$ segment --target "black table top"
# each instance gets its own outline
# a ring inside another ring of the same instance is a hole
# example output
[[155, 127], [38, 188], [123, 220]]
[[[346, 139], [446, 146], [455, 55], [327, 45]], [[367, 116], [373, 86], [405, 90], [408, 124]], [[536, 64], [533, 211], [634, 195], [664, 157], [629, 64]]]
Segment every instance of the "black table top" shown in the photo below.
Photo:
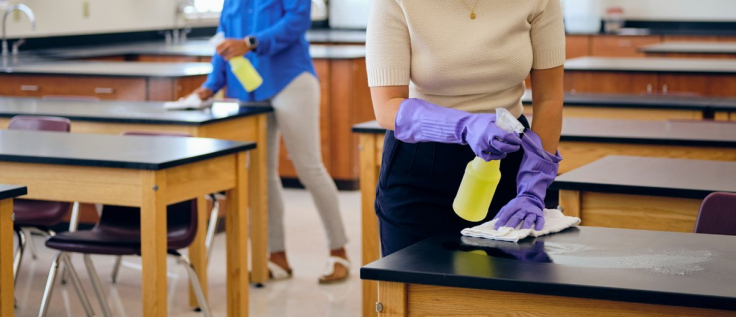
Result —
[[736, 54], [736, 43], [722, 42], [666, 42], [640, 47], [637, 51], [649, 53], [686, 53], [709, 54]]
[[77, 101], [28, 98], [16, 98], [0, 97], [0, 117], [12, 117], [18, 115], [53, 116], [64, 117], [74, 121], [110, 122], [125, 123], [176, 125], [188, 125], [199, 126], [232, 119], [256, 115], [273, 111], [268, 102], [250, 102], [246, 103], [228, 102], [216, 102], [211, 109], [199, 110], [183, 110], [173, 111], [164, 109], [162, 102], [108, 101]]
[[[183, 44], [167, 44], [162, 41], [158, 42], [147, 42], [107, 45], [42, 50], [29, 53], [49, 58], [70, 59], [76, 59], [128, 55], [150, 55], [173, 56], [204, 57], [212, 57], [215, 53], [215, 49], [205, 40], [191, 40]], [[352, 59], [365, 57], [365, 47], [362, 45], [337, 45], [333, 46], [317, 45], [310, 45], [310, 55], [316, 59]], [[334, 36], [325, 34], [324, 36]]]
[[567, 60], [564, 67], [566, 72], [581, 71], [600, 71], [623, 72], [640, 72], [663, 73], [699, 73], [722, 74], [736, 74], [736, 60], [722, 59], [690, 58], [624, 58], [602, 57], [582, 57]]
[[151, 63], [129, 62], [110, 62], [88, 61], [57, 61], [53, 62], [46, 62], [15, 66], [4, 69], [4, 73], [19, 74], [50, 75], [74, 75], [124, 77], [183, 77], [209, 75], [212, 71], [212, 67], [210, 63]]
[[307, 31], [306, 38], [310, 43], [325, 43], [348, 44], [364, 44], [366, 41], [366, 30], [350, 30], [328, 29], [318, 29], [316, 30], [311, 30]]
[[18, 196], [22, 196], [27, 194], [27, 187], [23, 186], [19, 186], [0, 184], [0, 200], [1, 200], [18, 197]]
[[[707, 97], [676, 96], [668, 95], [619, 94], [565, 93], [564, 100], [564, 106], [582, 106], [589, 107], [622, 108], [660, 109], [693, 110], [707, 111], [710, 110], [722, 110], [727, 104], [736, 107], [736, 99]], [[528, 105], [532, 105], [532, 97], [531, 90], [527, 90], [521, 99], [523, 104]]]
[[614, 193], [685, 198], [702, 199], [714, 192], [736, 192], [736, 162], [731, 162], [696, 160], [660, 158], [625, 156], [608, 156], [557, 177], [550, 189]]
[[[618, 120], [583, 118], [564, 118], [561, 139], [563, 141], [593, 142], [662, 145], [713, 147], [736, 147], [736, 123], [732, 122], [700, 121], [651, 121], [629, 120]], [[353, 126], [353, 133], [385, 134], [386, 130], [378, 125], [377, 121], [372, 121]]]
[[361, 268], [361, 279], [406, 283], [572, 297], [681, 306], [736, 310], [736, 271], [733, 266], [736, 256], [736, 237], [711, 235], [587, 227], [567, 229], [560, 233], [533, 239], [523, 240], [520, 244], [451, 235], [431, 238]]
[[51, 132], [0, 130], [0, 161], [13, 162], [51, 164], [150, 170], [160, 170], [253, 149], [257, 146], [252, 142], [239, 142], [200, 138], [171, 137], [127, 136]]

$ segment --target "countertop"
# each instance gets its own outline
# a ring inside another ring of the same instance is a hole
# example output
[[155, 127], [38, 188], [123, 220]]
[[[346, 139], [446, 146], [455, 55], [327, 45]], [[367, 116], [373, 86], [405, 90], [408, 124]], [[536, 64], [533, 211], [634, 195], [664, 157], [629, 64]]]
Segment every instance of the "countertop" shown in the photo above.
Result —
[[[595, 142], [612, 143], [691, 146], [708, 147], [736, 147], [736, 122], [700, 121], [656, 121], [620, 120], [581, 118], [564, 118], [563, 123], [561, 141]], [[353, 126], [352, 131], [357, 133], [384, 134], [386, 130], [378, 125], [377, 121], [372, 121]]]
[[623, 156], [609, 156], [558, 176], [550, 188], [556, 190], [568, 190], [656, 196], [702, 199], [714, 192], [736, 192], [736, 162], [731, 162], [696, 160]]
[[599, 57], [582, 57], [567, 60], [564, 67], [566, 72], [581, 71], [600, 71], [623, 72], [645, 72], [668, 73], [702, 73], [725, 74], [736, 74], [736, 60], [720, 59], [686, 58], [621, 58]]
[[[730, 98], [700, 97], [661, 95], [625, 94], [619, 94], [565, 93], [564, 98], [564, 106], [604, 107], [631, 108], [658, 109], [699, 110], [703, 111], [712, 110], [720, 110], [727, 105], [731, 105], [736, 109], [736, 99]], [[521, 100], [526, 105], [532, 104], [532, 97], [531, 90], [527, 90]]]
[[0, 117], [12, 117], [18, 115], [53, 116], [64, 117], [74, 121], [111, 122], [137, 124], [188, 125], [199, 126], [236, 118], [256, 115], [273, 111], [268, 102], [216, 102], [210, 109], [198, 110], [181, 110], [173, 111], [164, 109], [163, 102], [111, 101], [89, 101], [49, 100], [33, 98], [18, 98], [0, 97]]
[[711, 54], [736, 54], [736, 43], [724, 42], [666, 42], [662, 43], [650, 45], [638, 48], [638, 51], [649, 53], [688, 53]]
[[42, 62], [6, 68], [4, 72], [10, 74], [58, 75], [102, 76], [119, 77], [161, 77], [172, 78], [207, 75], [212, 72], [212, 67], [210, 63], [152, 63], [118, 62], [78, 61], [55, 61], [53, 62]]
[[27, 193], [27, 187], [23, 186], [16, 186], [10, 185], [0, 184], [0, 200], [3, 200], [20, 196], [26, 195]]
[[[204, 57], [212, 57], [215, 53], [215, 49], [209, 45], [208, 41], [204, 40], [190, 40], [183, 44], [167, 44], [162, 41], [158, 42], [145, 42], [121, 44], [79, 47], [60, 49], [53, 49], [28, 52], [33, 55], [34, 54], [43, 57], [52, 57], [64, 59], [77, 59], [127, 55], [152, 55], [175, 56]], [[352, 59], [365, 57], [365, 47], [362, 45], [310, 45], [310, 55], [316, 59]]]
[[736, 259], [736, 237], [728, 236], [587, 227], [578, 227], [555, 234], [513, 243], [450, 235], [431, 238], [361, 268], [361, 279], [524, 293], [667, 305], [736, 310], [736, 274], [732, 266]]
[[200, 138], [152, 136], [126, 136], [91, 134], [9, 130], [0, 131], [0, 161], [28, 163], [83, 166], [149, 170], [160, 170], [253, 149], [257, 145], [252, 142], [240, 142]]
[[344, 44], [365, 44], [366, 40], [366, 30], [350, 30], [328, 29], [315, 29], [307, 31], [306, 38], [310, 43], [321, 43]]

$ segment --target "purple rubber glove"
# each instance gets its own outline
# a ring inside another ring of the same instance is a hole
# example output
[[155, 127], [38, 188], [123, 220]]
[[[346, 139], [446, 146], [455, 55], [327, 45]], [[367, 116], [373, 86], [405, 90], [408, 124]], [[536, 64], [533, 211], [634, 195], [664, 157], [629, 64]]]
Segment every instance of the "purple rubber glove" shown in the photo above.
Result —
[[522, 141], [524, 153], [517, 179], [517, 196], [501, 209], [495, 218], [498, 219], [494, 229], [498, 229], [503, 226], [515, 228], [523, 221], [521, 229], [530, 229], [534, 225], [535, 230], [542, 230], [545, 223], [543, 216], [544, 202], [546, 191], [557, 175], [559, 163], [563, 158], [558, 153], [552, 156], [543, 149], [540, 137], [531, 130], [527, 130], [524, 134]]
[[395, 122], [395, 138], [407, 143], [434, 142], [469, 145], [476, 155], [487, 161], [504, 159], [508, 153], [519, 151], [522, 142], [518, 134], [507, 132], [496, 126], [495, 122], [496, 118], [495, 114], [473, 114], [458, 110], [443, 107], [418, 99], [406, 99], [400, 106]]

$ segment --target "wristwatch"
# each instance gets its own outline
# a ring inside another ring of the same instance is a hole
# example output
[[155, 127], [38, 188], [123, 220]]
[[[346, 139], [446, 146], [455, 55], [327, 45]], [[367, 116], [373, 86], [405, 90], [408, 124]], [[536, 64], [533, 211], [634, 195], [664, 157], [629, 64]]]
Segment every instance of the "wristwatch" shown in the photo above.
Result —
[[252, 50], [258, 47], [258, 40], [253, 36], [248, 36], [244, 38], [244, 41], [249, 44], [249, 46]]

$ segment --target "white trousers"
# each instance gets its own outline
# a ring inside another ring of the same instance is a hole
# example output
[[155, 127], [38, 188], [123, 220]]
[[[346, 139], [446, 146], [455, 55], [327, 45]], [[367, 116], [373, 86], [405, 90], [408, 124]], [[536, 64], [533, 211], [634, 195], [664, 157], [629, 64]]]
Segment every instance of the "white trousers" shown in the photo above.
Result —
[[269, 116], [268, 127], [268, 168], [269, 246], [270, 252], [279, 252], [285, 250], [283, 189], [278, 171], [279, 149], [279, 136], [281, 132], [285, 144], [300, 181], [311, 194], [320, 216], [327, 235], [328, 247], [332, 250], [341, 248], [348, 243], [340, 213], [336, 185], [327, 172], [322, 160], [320, 141], [319, 113], [320, 107], [320, 87], [318, 79], [310, 73], [305, 72], [298, 76], [270, 101], [275, 112]]

